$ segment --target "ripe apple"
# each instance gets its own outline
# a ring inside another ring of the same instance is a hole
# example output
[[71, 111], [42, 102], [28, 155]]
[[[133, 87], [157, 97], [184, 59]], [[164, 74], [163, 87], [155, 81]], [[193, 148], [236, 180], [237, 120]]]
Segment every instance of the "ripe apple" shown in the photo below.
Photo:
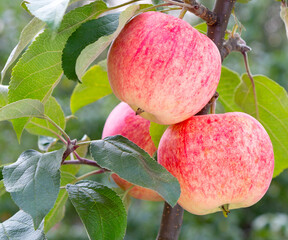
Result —
[[221, 58], [218, 50], [216, 46], [206, 35], [202, 34], [191, 26], [186, 22], [173, 16], [157, 12], [147, 12], [139, 15], [132, 19], [123, 29], [111, 46], [108, 55], [108, 76], [111, 87], [115, 95], [121, 100], [127, 103], [144, 118], [157, 123], [169, 125], [183, 121], [200, 111], [212, 97], [217, 87], [219, 81], [221, 69]]
[[[115, 107], [110, 114], [107, 119], [103, 129], [102, 138], [115, 135], [121, 135], [127, 138], [133, 142], [137, 145], [142, 148], [152, 156], [155, 152], [157, 150], [150, 136], [149, 131], [150, 122], [142, 117], [135, 115], [135, 112], [130, 108], [128, 104], [122, 102]], [[135, 186], [131, 183], [121, 178], [116, 174], [112, 174], [111, 176], [118, 186], [125, 190], [131, 189], [128, 193], [133, 197], [139, 199], [153, 201], [162, 201], [163, 199], [158, 193], [150, 189], [144, 188], [139, 186]]]
[[198, 116], [194, 116], [183, 122], [169, 127], [164, 133], [160, 141], [158, 149], [158, 162], [162, 165], [173, 175], [178, 179], [181, 187], [181, 195], [178, 203], [186, 210], [194, 214], [201, 215], [217, 212], [222, 210], [224, 214], [228, 213], [230, 209], [241, 208], [250, 206], [259, 201], [266, 192], [270, 184], [272, 178], [274, 166], [274, 161], [273, 148], [269, 136], [261, 124], [254, 118], [244, 113], [234, 112], [235, 113], [215, 114]]

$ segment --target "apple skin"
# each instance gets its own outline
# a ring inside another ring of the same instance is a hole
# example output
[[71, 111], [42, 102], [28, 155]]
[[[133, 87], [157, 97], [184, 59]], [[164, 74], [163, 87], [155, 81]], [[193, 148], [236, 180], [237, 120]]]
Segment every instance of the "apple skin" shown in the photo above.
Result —
[[211, 98], [215, 92], [219, 81], [221, 70], [221, 57], [219, 51], [214, 43], [205, 35], [200, 33], [186, 22], [173, 16], [157, 12], [147, 12], [139, 15], [134, 18], [126, 25], [110, 47], [107, 64], [108, 68], [108, 76], [111, 87], [115, 95], [121, 100], [129, 104], [135, 111], [139, 108], [145, 111], [140, 116], [157, 123], [168, 125], [177, 123], [187, 119], [201, 110]]
[[[106, 121], [103, 129], [102, 138], [115, 135], [121, 135], [127, 138], [143, 149], [147, 152], [152, 156], [155, 152], [157, 150], [150, 136], [149, 131], [150, 122], [142, 117], [136, 115], [134, 111], [130, 107], [127, 103], [121, 102], [112, 111], [108, 117]], [[113, 173], [111, 176], [117, 185], [124, 190], [131, 189], [128, 194], [133, 197], [139, 199], [153, 201], [163, 201], [163, 198], [156, 192], [150, 189], [145, 188], [140, 186], [135, 186], [132, 188], [133, 184], [119, 177], [117, 174]]]
[[173, 175], [178, 179], [181, 187], [181, 195], [178, 203], [186, 210], [197, 215], [203, 215], [223, 210], [220, 207], [229, 203], [229, 209], [233, 209], [247, 207], [252, 205], [259, 201], [266, 192], [272, 179], [274, 167], [274, 159], [273, 148], [269, 136], [261, 124], [251, 116], [244, 113], [234, 112], [235, 113], [215, 114], [198, 116], [194, 116], [183, 122], [169, 127], [164, 133], [160, 141], [158, 149], [158, 162], [162, 165]]

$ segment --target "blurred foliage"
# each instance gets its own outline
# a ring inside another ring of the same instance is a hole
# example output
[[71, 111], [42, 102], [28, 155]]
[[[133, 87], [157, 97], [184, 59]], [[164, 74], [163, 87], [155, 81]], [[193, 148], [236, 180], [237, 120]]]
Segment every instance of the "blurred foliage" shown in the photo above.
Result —
[[[221, 212], [204, 216], [196, 216], [185, 211], [180, 240], [238, 240], [242, 239], [253, 240], [283, 240], [288, 239], [288, 192], [285, 188], [288, 184], [288, 170], [273, 180], [268, 192], [260, 202], [250, 208], [235, 210], [225, 219]], [[249, 56], [251, 70], [253, 74], [264, 74], [288, 89], [288, 70], [287, 66], [288, 58], [288, 47], [284, 24], [279, 15], [280, 3], [275, 1], [260, 1], [253, 0], [244, 5], [237, 3], [235, 11], [237, 17], [247, 30], [242, 32], [242, 37], [252, 49]], [[101, 138], [102, 130], [106, 117], [118, 102], [114, 96], [110, 95], [81, 109], [75, 113], [76, 118], [71, 118], [67, 123], [67, 131], [72, 138], [80, 139], [85, 132], [92, 140]], [[11, 51], [17, 43], [21, 31], [31, 18], [20, 6], [21, 0], [6, 1], [0, 1], [0, 68], [2, 69]], [[133, 199], [129, 210], [126, 240], [140, 240], [155, 239], [160, 223], [163, 204], [147, 202]], [[7, 163], [14, 162], [23, 151], [29, 149], [37, 149], [37, 137], [24, 132], [20, 145], [18, 142], [10, 122], [0, 122], [0, 165]], [[52, 240], [88, 240], [85, 230], [72, 205], [68, 202], [64, 220], [52, 228], [47, 237]], [[76, 83], [63, 78], [60, 85], [56, 89], [53, 94], [62, 107], [66, 116], [71, 114], [69, 107], [70, 95]], [[6, 192], [0, 199], [0, 222], [4, 221], [18, 211], [17, 207]], [[245, 73], [244, 62], [240, 53], [233, 53], [224, 61], [224, 65], [240, 73]], [[89, 178], [112, 185], [106, 173], [104, 179], [99, 176], [93, 176]], [[187, 13], [186, 19], [193, 21], [193, 25], [200, 23], [198, 19]], [[203, 0], [202, 3], [212, 9], [214, 1]], [[84, 167], [79, 171], [80, 175], [86, 172], [89, 167]], [[8, 83], [10, 74], [8, 72], [4, 83]], [[233, 26], [233, 17], [231, 17], [230, 30]]]

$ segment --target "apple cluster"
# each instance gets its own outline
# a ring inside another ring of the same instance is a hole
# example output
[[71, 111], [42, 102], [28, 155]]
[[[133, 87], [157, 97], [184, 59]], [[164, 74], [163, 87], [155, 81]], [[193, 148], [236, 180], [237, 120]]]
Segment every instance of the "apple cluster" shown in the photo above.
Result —
[[[148, 12], [139, 15], [132, 19], [124, 28], [111, 46], [108, 55], [108, 75], [110, 84], [115, 95], [122, 101], [109, 115], [104, 126], [102, 138], [119, 134], [132, 141], [146, 151], [152, 156], [156, 150], [158, 154], [158, 163], [165, 167], [168, 171], [178, 179], [181, 189], [181, 193], [178, 203], [186, 210], [194, 214], [201, 215], [221, 211], [227, 214], [232, 209], [251, 206], [260, 200], [268, 189], [273, 175], [274, 163], [273, 149], [269, 136], [261, 124], [251, 116], [240, 112], [195, 116], [208, 102], [215, 92], [220, 78], [221, 68], [221, 58], [218, 50], [214, 43], [206, 36], [200, 33], [183, 20], [169, 15], [157, 12]], [[115, 174], [111, 174], [114, 181], [122, 188], [129, 191], [130, 195], [139, 199], [155, 201], [163, 200], [159, 194], [152, 190], [133, 185]], [[170, 125], [162, 136], [157, 150], [151, 138], [149, 132], [150, 121], [161, 124]]]

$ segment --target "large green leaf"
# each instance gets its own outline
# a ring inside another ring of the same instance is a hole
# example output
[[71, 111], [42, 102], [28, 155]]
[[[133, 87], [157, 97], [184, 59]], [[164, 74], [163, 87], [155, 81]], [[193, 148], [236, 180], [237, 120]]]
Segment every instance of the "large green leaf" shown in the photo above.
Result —
[[44, 22], [45, 22], [53, 29], [57, 29], [60, 24], [64, 15], [69, 2], [69, 0], [26, 0], [26, 6], [30, 12], [32, 14], [36, 17]]
[[[68, 38], [82, 23], [95, 18], [100, 14], [104, 12], [107, 8], [106, 4], [102, 1], [98, 0], [89, 4], [71, 11], [65, 15], [58, 32], [56, 35], [50, 28], [47, 29], [35, 39], [13, 69], [12, 74], [12, 78], [10, 84], [8, 98], [10, 103], [21, 99], [28, 98], [38, 99], [44, 101], [48, 99], [52, 91], [59, 81], [62, 75], [61, 60], [62, 51]], [[14, 128], [19, 139], [28, 119], [18, 119], [17, 121], [13, 121]]]
[[1, 82], [3, 81], [5, 74], [7, 70], [14, 62], [22, 52], [27, 45], [32, 41], [35, 36], [45, 25], [45, 23], [40, 20], [36, 18], [33, 18], [23, 29], [21, 33], [20, 38], [18, 43], [12, 51], [2, 71], [1, 72]]
[[237, 87], [240, 83], [241, 82], [239, 74], [225, 67], [222, 67], [220, 80], [217, 89], [218, 94], [219, 92], [219, 100], [224, 108], [226, 112], [237, 111], [244, 111], [235, 103], [234, 94], [235, 96], [235, 91]]
[[82, 79], [82, 77], [87, 69], [91, 64], [100, 54], [111, 42], [114, 38], [116, 38], [123, 28], [127, 22], [136, 12], [139, 8], [139, 5], [132, 5], [120, 14], [118, 24], [114, 23], [114, 27], [118, 25], [117, 30], [116, 28], [115, 32], [110, 35], [103, 36], [101, 37], [95, 42], [87, 46], [81, 53], [78, 58], [76, 62], [76, 73], [79, 79]]
[[[76, 61], [82, 50], [88, 45], [96, 41], [101, 37], [111, 35], [117, 29], [119, 18], [120, 13], [109, 14], [104, 16], [97, 19], [91, 20], [81, 25], [69, 38], [67, 42], [63, 51], [62, 60], [62, 66], [64, 73], [69, 79], [74, 80], [78, 80], [75, 70]], [[107, 47], [110, 42], [109, 41], [99, 54]]]
[[8, 86], [0, 85], [0, 108], [1, 108], [7, 104], [8, 104]]
[[154, 143], [156, 147], [157, 149], [159, 144], [159, 143], [162, 136], [165, 131], [168, 127], [168, 125], [162, 125], [152, 122], [150, 122], [150, 125], [149, 130], [151, 138]]
[[31, 216], [23, 211], [21, 210], [14, 215], [3, 223], [0, 223], [0, 239], [3, 240], [45, 240], [47, 239], [44, 234], [43, 230], [43, 226], [41, 226], [35, 230], [33, 226], [33, 222]]
[[4, 166], [3, 172], [4, 180], [4, 184], [7, 191], [10, 192], [12, 198], [20, 208], [32, 216], [35, 228], [38, 228], [43, 219], [53, 207], [59, 193], [60, 181], [60, 172], [59, 170], [64, 150], [62, 149], [57, 151], [42, 154], [34, 150], [28, 150], [21, 154], [17, 161], [10, 165]]
[[126, 138], [120, 135], [115, 135], [117, 136], [108, 137], [102, 140], [93, 141], [90, 146], [91, 155], [96, 162], [102, 167], [110, 170], [118, 174], [122, 178], [136, 185], [155, 190], [172, 206], [176, 204], [180, 195], [180, 186], [176, 178], [169, 173], [166, 169], [155, 161], [148, 153]]
[[[61, 136], [61, 132], [54, 126], [46, 120], [45, 119], [33, 118], [25, 127], [26, 130], [32, 134], [56, 137], [54, 133], [53, 132]], [[45, 110], [44, 114], [54, 121], [58, 126], [65, 130], [66, 121], [65, 120], [65, 116], [63, 110], [54, 97], [50, 96], [44, 106]]]
[[125, 208], [119, 196], [112, 190], [105, 186], [93, 181], [81, 181], [73, 185], [69, 184], [66, 186], [69, 196], [69, 198], [76, 209], [84, 225], [91, 240], [122, 240], [125, 234], [127, 221], [127, 217]]
[[[272, 80], [264, 76], [258, 75], [254, 76], [259, 114], [259, 119], [258, 119], [265, 128], [271, 139], [273, 146], [275, 158], [275, 162], [274, 177], [280, 174], [284, 169], [288, 168], [288, 163], [287, 159], [288, 153], [288, 97], [285, 89]], [[256, 118], [254, 97], [251, 82], [246, 73], [242, 77], [242, 82], [236, 91], [235, 98], [236, 103], [247, 113], [255, 117]]]
[[78, 110], [83, 107], [89, 104], [98, 100], [103, 97], [112, 93], [112, 90], [109, 83], [108, 79], [107, 72], [103, 70], [103, 68], [98, 65], [91, 67], [85, 74], [82, 79], [82, 84], [78, 83], [73, 92], [71, 96], [70, 104], [71, 110], [73, 114]]
[[39, 100], [29, 99], [24, 99], [16, 102], [14, 102], [4, 106], [5, 107], [0, 108], [0, 121], [15, 119], [25, 117], [43, 117], [44, 115], [44, 106]]
[[[60, 189], [59, 193], [53, 208], [50, 211], [46, 216], [44, 220], [44, 230], [46, 234], [54, 225], [62, 220], [64, 216], [65, 212], [65, 204], [68, 198], [68, 194], [66, 190], [64, 189]], [[76, 180], [75, 176], [69, 173], [65, 172], [61, 172], [61, 186], [65, 186], [70, 183], [72, 183]]]

